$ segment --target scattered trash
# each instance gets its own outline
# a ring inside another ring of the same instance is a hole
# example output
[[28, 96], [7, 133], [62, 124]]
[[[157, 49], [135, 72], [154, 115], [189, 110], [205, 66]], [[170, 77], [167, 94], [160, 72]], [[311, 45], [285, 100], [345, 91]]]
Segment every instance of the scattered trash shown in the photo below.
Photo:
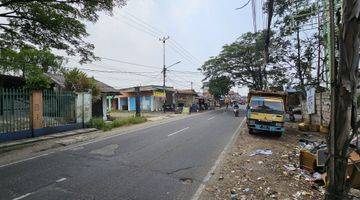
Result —
[[297, 192], [292, 196], [296, 199], [297, 199], [302, 196], [311, 195], [309, 192], [303, 191], [299, 191]]
[[251, 191], [251, 189], [250, 188], [246, 188], [242, 191], [246, 193], [247, 193]]
[[313, 180], [322, 180], [322, 175], [320, 173], [316, 172], [311, 176], [315, 179]]
[[238, 198], [237, 199], [238, 196], [235, 190], [233, 189], [230, 191], [231, 195], [231, 200], [237, 200]]
[[267, 155], [265, 156], [269, 155], [272, 155], [272, 151], [269, 149], [258, 149], [254, 151], [248, 156], [263, 155]]
[[292, 164], [288, 164], [283, 166], [285, 167], [284, 168], [288, 171], [295, 171], [297, 168]]
[[220, 181], [224, 180], [224, 178], [225, 177], [221, 176], [217, 179]]
[[258, 161], [258, 164], [263, 164], [263, 161]]

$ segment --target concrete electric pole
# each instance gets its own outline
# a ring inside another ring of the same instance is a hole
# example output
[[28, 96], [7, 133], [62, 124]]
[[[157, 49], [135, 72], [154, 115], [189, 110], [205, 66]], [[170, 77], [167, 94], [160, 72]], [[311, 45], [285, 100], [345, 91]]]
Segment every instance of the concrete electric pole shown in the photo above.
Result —
[[171, 38], [168, 36], [166, 37], [160, 38], [159, 41], [161, 41], [163, 44], [163, 72], [162, 70], [163, 74], [163, 86], [164, 98], [163, 111], [165, 112], [166, 99], [167, 99], [165, 86], [166, 84], [166, 58], [165, 49], [166, 41]]

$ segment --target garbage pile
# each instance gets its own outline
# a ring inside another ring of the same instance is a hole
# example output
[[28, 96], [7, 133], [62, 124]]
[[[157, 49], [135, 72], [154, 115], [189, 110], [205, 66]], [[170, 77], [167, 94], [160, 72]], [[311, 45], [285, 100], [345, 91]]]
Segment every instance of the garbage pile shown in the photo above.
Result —
[[[292, 157], [299, 158], [299, 162], [296, 163], [295, 159], [288, 159], [290, 163], [283, 165], [283, 175], [287, 176], [291, 176], [298, 180], [302, 179], [310, 183], [312, 188], [317, 190], [324, 194], [325, 194], [326, 182], [326, 169], [325, 165], [328, 157], [326, 141], [314, 141], [304, 138], [299, 139], [299, 144], [294, 150], [292, 154], [288, 155], [284, 155], [281, 157], [287, 158]], [[356, 178], [352, 183], [353, 188], [360, 188], [360, 174], [358, 170], [359, 168], [355, 165], [360, 163], [360, 157], [358, 153], [352, 148], [350, 155], [348, 167], [348, 173], [359, 173]], [[354, 148], [355, 143], [359, 143], [357, 137], [352, 143]], [[302, 194], [300, 193], [294, 194], [294, 198]]]

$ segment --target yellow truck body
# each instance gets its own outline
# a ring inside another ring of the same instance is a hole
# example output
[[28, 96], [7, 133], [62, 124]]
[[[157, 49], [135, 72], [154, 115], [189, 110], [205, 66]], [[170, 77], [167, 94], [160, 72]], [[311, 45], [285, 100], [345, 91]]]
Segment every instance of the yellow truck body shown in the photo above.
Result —
[[285, 118], [285, 113], [286, 97], [285, 93], [275, 92], [253, 91], [248, 94], [247, 118], [247, 122], [249, 133], [253, 133], [255, 131], [263, 131], [276, 134], [281, 135], [285, 132], [284, 124]]

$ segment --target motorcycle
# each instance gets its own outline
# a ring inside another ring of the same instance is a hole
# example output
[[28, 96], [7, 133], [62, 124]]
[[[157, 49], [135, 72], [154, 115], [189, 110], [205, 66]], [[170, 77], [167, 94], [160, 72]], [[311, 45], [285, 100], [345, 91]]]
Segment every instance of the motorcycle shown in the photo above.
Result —
[[236, 108], [234, 108], [234, 113], [235, 117], [239, 117], [239, 108], [234, 107]]

